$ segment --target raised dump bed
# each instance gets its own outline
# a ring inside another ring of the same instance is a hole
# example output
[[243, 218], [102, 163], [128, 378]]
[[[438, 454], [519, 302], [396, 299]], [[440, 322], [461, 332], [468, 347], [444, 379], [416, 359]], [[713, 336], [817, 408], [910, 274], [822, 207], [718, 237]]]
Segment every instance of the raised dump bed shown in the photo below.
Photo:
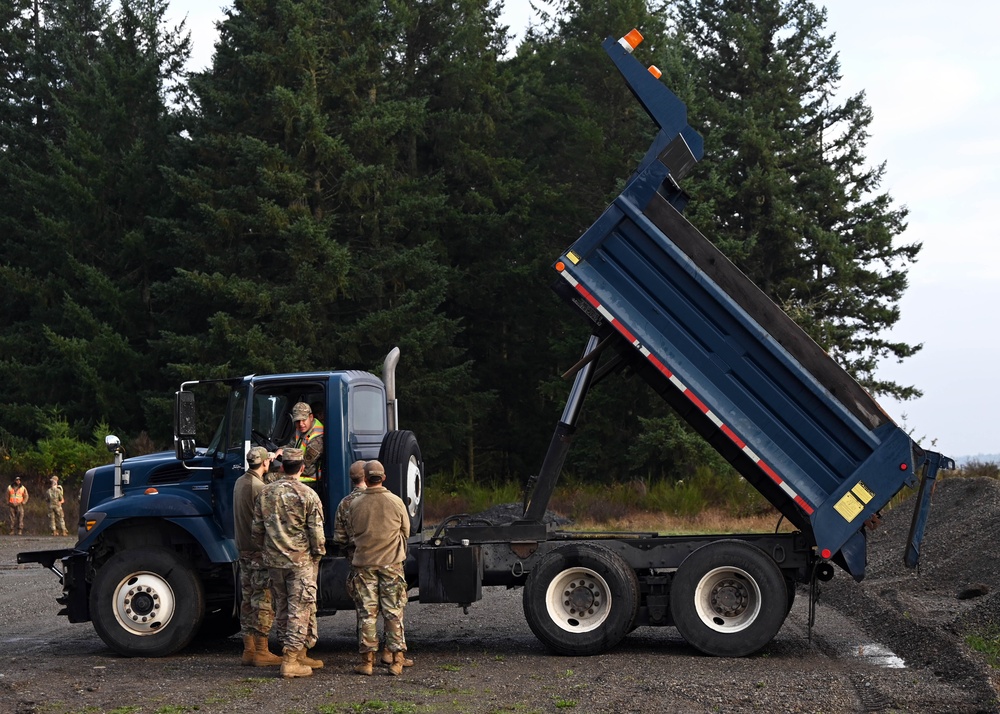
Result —
[[[653, 146], [620, 195], [554, 265], [563, 279], [560, 291], [588, 317], [601, 339], [616, 334], [632, 345], [632, 363], [641, 376], [699, 432], [790, 521], [813, 539], [820, 557], [833, 559], [859, 580], [864, 576], [865, 548], [863, 525], [905, 485], [915, 485], [919, 469], [927, 467], [932, 481], [943, 458], [917, 446], [868, 393], [679, 212], [685, 200], [675, 181], [701, 156], [701, 140], [687, 125], [684, 104], [632, 57], [627, 43], [610, 39], [603, 44], [632, 89], [662, 130]], [[923, 494], [917, 510], [911, 556], [915, 561], [929, 494]]]

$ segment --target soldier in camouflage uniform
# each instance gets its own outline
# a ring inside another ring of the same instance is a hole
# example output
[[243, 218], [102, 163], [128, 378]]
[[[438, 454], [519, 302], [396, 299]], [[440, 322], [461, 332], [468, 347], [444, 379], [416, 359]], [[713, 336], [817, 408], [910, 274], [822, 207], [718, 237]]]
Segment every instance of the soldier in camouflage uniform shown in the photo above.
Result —
[[389, 674], [400, 675], [404, 666], [406, 647], [403, 618], [407, 597], [407, 587], [403, 568], [410, 525], [406, 508], [401, 499], [384, 488], [385, 470], [379, 461], [370, 461], [365, 466], [367, 491], [353, 502], [349, 511], [349, 526], [354, 535], [356, 549], [353, 557], [351, 574], [358, 620], [358, 634], [361, 663], [354, 669], [358, 674], [371, 675], [378, 646], [377, 619], [380, 613], [383, 618], [387, 649], [392, 653], [393, 660], [389, 668]]
[[53, 536], [63, 535], [68, 536], [69, 534], [66, 528], [63, 506], [64, 502], [64, 488], [59, 484], [59, 480], [57, 476], [53, 476], [50, 481], [50, 487], [46, 493], [50, 528]]
[[[353, 532], [350, 528], [349, 517], [349, 510], [352, 502], [366, 491], [366, 486], [364, 470], [365, 460], [359, 460], [350, 465], [349, 476], [352, 487], [352, 491], [343, 498], [338, 506], [335, 515], [334, 541], [342, 547], [349, 562], [353, 560], [355, 548], [353, 536]], [[347, 590], [352, 600], [354, 596], [351, 590], [351, 579], [348, 578]]]
[[281, 671], [282, 677], [299, 677], [312, 675], [312, 669], [322, 667], [323, 663], [310, 657], [306, 650], [317, 642], [316, 611], [316, 575], [319, 561], [325, 553], [324, 521], [321, 502], [316, 492], [300, 482], [304, 467], [304, 453], [302, 449], [285, 446], [282, 467], [284, 474], [282, 478], [264, 487], [255, 505], [252, 532], [253, 539], [262, 550], [264, 562], [269, 568], [274, 598], [275, 618], [283, 648]]
[[241, 601], [240, 616], [244, 647], [241, 664], [261, 667], [281, 664], [281, 658], [269, 651], [268, 638], [274, 619], [269, 571], [263, 560], [262, 552], [253, 541], [251, 534], [255, 502], [265, 485], [262, 478], [275, 456], [262, 447], [256, 446], [250, 449], [247, 455], [248, 471], [235, 482], [233, 499], [235, 540], [239, 555], [241, 590]]
[[306, 482], [315, 482], [320, 480], [322, 476], [321, 462], [320, 458], [324, 447], [324, 425], [313, 413], [312, 408], [306, 402], [298, 402], [291, 408], [291, 419], [295, 426], [296, 433], [291, 442], [278, 453], [282, 453], [285, 448], [295, 448], [304, 450], [305, 469], [301, 481]]

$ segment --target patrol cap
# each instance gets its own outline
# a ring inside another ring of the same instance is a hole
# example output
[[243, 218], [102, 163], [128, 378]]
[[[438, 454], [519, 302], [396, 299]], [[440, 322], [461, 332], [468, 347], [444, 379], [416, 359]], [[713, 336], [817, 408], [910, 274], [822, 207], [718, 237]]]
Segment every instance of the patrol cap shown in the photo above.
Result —
[[257, 466], [263, 463], [264, 460], [268, 458], [273, 458], [273, 455], [268, 452], [263, 446], [254, 446], [248, 451], [247, 458], [247, 462], [252, 466]]
[[364, 468], [365, 472], [366, 481], [371, 482], [381, 482], [385, 477], [385, 473], [383, 465], [377, 460], [367, 461]]
[[306, 402], [298, 402], [291, 408], [291, 418], [293, 421], [306, 420], [312, 413], [311, 407]]
[[305, 457], [304, 449], [297, 446], [290, 445], [283, 447], [282, 457], [283, 463], [303, 461]]

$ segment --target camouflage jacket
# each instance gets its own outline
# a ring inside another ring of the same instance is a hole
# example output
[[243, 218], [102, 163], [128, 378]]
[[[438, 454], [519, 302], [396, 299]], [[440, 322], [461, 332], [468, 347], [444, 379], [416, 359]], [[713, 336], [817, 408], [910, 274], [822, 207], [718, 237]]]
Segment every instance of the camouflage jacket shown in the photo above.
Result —
[[285, 477], [265, 486], [255, 503], [251, 535], [253, 541], [263, 553], [263, 560], [266, 567], [283, 569], [306, 564], [325, 555], [324, 521], [321, 502], [316, 492], [296, 479]]
[[64, 500], [64, 488], [60, 485], [50, 486], [46, 493], [47, 502], [50, 508], [54, 508], [62, 504]]
[[334, 541], [340, 545], [346, 546], [348, 558], [353, 556], [354, 549], [353, 538], [353, 532], [350, 526], [349, 513], [352, 502], [358, 497], [365, 493], [365, 489], [355, 487], [348, 495], [343, 498], [339, 505], [335, 514]]

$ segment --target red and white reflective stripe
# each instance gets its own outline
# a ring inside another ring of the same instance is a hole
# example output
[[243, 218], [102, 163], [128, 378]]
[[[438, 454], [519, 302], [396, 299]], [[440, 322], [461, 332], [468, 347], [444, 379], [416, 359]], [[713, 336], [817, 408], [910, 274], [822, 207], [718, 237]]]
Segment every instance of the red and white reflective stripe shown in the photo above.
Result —
[[561, 275], [607, 320], [651, 363], [735, 444], [777, 485], [804, 511], [811, 515], [815, 509], [749, 447], [740, 437], [700, 400], [670, 369], [645, 346], [635, 338], [625, 325], [618, 320], [583, 286], [567, 270], [561, 270]]

